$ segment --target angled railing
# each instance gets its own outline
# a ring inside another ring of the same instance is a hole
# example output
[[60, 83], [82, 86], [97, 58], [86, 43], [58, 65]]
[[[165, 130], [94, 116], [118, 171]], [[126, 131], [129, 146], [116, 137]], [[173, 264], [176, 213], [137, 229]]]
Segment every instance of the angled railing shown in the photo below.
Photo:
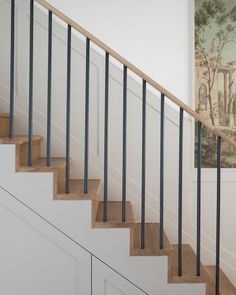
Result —
[[[33, 108], [33, 62], [34, 44], [33, 40], [34, 36], [34, 7], [35, 1], [48, 11], [48, 80], [47, 103], [47, 166], [50, 166], [51, 152], [51, 93], [52, 71], [52, 19], [54, 15], [67, 24], [67, 74], [66, 139], [66, 179], [65, 192], [69, 194], [70, 190], [69, 180], [70, 176], [70, 127], [71, 73], [71, 40], [72, 28], [86, 37], [85, 108], [85, 127], [84, 160], [84, 193], [88, 193], [88, 185], [89, 171], [88, 167], [89, 159], [89, 103], [90, 97], [89, 93], [90, 83], [90, 43], [92, 42], [105, 51], [105, 91], [104, 146], [104, 223], [108, 220], [107, 212], [108, 192], [108, 162], [109, 98], [109, 57], [111, 56], [123, 65], [123, 142], [122, 151], [123, 155], [122, 164], [122, 221], [126, 222], [126, 174], [127, 126], [127, 74], [128, 70], [134, 73], [142, 79], [142, 147], [141, 190], [141, 249], [145, 248], [145, 212], [146, 158], [146, 92], [147, 84], [151, 86], [161, 94], [160, 140], [160, 249], [164, 249], [164, 157], [165, 151], [164, 142], [165, 130], [164, 126], [165, 104], [165, 98], [169, 99], [179, 107], [179, 161], [178, 204], [178, 275], [182, 277], [182, 225], [183, 169], [183, 136], [184, 112], [189, 115], [198, 122], [197, 159], [197, 249], [196, 275], [200, 277], [201, 239], [201, 187], [202, 127], [204, 126], [216, 135], [217, 141], [217, 200], [216, 229], [216, 295], [219, 295], [220, 253], [220, 233], [221, 167], [221, 143], [222, 139], [226, 142], [235, 147], [236, 143], [227, 135], [207, 121], [200, 115], [124, 58], [60, 11], [44, 0], [30, 0], [30, 26], [29, 59], [29, 110], [28, 133], [29, 140], [28, 159], [28, 165], [32, 166]], [[11, 0], [11, 30], [10, 63], [10, 123], [9, 136], [11, 139], [14, 135], [13, 125], [14, 121], [14, 82], [15, 18], [15, 0]]]

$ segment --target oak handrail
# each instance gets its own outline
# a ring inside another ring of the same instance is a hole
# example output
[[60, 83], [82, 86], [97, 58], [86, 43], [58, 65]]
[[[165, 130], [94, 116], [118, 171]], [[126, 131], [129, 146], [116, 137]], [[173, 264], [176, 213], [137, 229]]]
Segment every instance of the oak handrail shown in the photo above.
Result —
[[163, 87], [142, 71], [120, 55], [115, 51], [111, 48], [82, 27], [77, 23], [68, 17], [52, 5], [47, 2], [48, 1], [42, 0], [34, 0], [38, 3], [45, 8], [50, 11], [56, 16], [67, 24], [90, 40], [99, 47], [109, 54], [115, 59], [125, 66], [134, 73], [138, 75], [142, 79], [144, 80], [155, 89], [162, 93], [167, 97], [174, 103], [181, 108], [187, 113], [200, 122], [210, 130], [217, 136], [219, 136], [228, 143], [236, 148], [236, 142], [233, 140], [223, 132], [208, 122], [198, 113], [191, 108], [170, 92]]

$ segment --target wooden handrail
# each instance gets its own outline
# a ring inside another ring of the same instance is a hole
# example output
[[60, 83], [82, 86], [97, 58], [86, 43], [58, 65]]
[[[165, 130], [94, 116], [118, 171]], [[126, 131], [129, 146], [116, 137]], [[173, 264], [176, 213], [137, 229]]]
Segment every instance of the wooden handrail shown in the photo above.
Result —
[[221, 137], [225, 141], [236, 148], [236, 142], [219, 129], [214, 126], [210, 123], [206, 121], [203, 117], [183, 102], [178, 98], [163, 87], [139, 69], [108, 46], [100, 40], [86, 30], [74, 21], [68, 17], [56, 8], [44, 0], [34, 0], [38, 3], [45, 8], [50, 11], [56, 16], [67, 24], [90, 40], [99, 47], [109, 54], [118, 61], [122, 64], [126, 66], [129, 70], [136, 74], [142, 79], [144, 80], [155, 89], [162, 93], [167, 97], [174, 103], [181, 108], [195, 119], [200, 122], [216, 135]]

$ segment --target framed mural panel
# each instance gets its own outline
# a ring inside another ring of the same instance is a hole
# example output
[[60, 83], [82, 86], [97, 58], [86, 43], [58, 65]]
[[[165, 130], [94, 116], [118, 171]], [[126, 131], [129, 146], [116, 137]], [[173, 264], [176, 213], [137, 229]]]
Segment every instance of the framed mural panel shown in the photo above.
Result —
[[[202, 115], [205, 119], [216, 127], [220, 129], [236, 141], [236, 0], [195, 0], [195, 105], [196, 111]], [[202, 139], [202, 163], [204, 168], [211, 168], [216, 166], [216, 145], [214, 135], [205, 128], [203, 128]], [[229, 168], [236, 168], [236, 150], [231, 147], [226, 143], [223, 142], [222, 149], [222, 167]], [[197, 127], [195, 130], [195, 142], [197, 135]]]

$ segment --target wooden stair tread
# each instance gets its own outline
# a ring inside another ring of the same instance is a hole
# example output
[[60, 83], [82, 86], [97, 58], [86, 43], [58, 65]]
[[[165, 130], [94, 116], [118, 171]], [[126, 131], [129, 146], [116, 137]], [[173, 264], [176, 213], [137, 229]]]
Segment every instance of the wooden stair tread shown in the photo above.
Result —
[[172, 245], [172, 249], [171, 253], [169, 257], [169, 266], [168, 268], [169, 272], [168, 276], [169, 280], [169, 283], [207, 283], [211, 280], [210, 279], [203, 265], [201, 265], [201, 276], [196, 276], [196, 255], [191, 246], [187, 244], [183, 244], [183, 252], [182, 256], [183, 262], [182, 276], [178, 276], [178, 245]]
[[127, 201], [126, 204], [126, 222], [122, 222], [122, 202], [120, 201], [108, 201], [107, 208], [107, 215], [108, 219], [106, 223], [103, 220], [103, 206], [104, 202], [102, 200], [98, 205], [96, 218], [95, 227], [101, 227], [105, 228], [110, 227], [119, 227], [117, 228], [124, 227], [130, 227], [134, 222], [133, 212], [131, 202]]
[[84, 180], [70, 180], [70, 193], [66, 194], [67, 193], [60, 193], [56, 195], [56, 199], [59, 200], [98, 200], [98, 197], [101, 191], [101, 184], [102, 184], [101, 180], [97, 179], [90, 179], [88, 182], [88, 194], [84, 194]]
[[10, 116], [10, 114], [8, 113], [4, 113], [0, 112], [0, 118], [9, 118]]
[[46, 165], [46, 158], [39, 158], [33, 161], [32, 166], [21, 166], [19, 167], [19, 171], [24, 172], [55, 172], [59, 169], [65, 168], [66, 164], [66, 159], [64, 158], [57, 157], [55, 158], [51, 158], [51, 165], [49, 166]]
[[10, 123], [9, 114], [5, 113], [0, 113], [0, 137], [4, 137], [9, 135], [9, 125]]
[[[1, 137], [1, 143], [4, 144], [23, 144], [28, 143], [28, 137], [26, 136], [17, 136], [11, 139], [7, 137]], [[43, 137], [41, 136], [33, 136], [33, 142], [40, 141], [44, 140], [43, 139]]]
[[[220, 272], [220, 295], [236, 295], [236, 289], [232, 283], [221, 269]], [[215, 295], [215, 266], [206, 266], [205, 269], [210, 278], [210, 283], [207, 284], [207, 290], [206, 294], [209, 295]]]
[[161, 256], [165, 255], [166, 257], [170, 251], [170, 244], [168, 239], [165, 233], [164, 234], [164, 248], [162, 251], [160, 248], [160, 227], [159, 223], [146, 223], [145, 226], [145, 248], [141, 250], [141, 224], [139, 223], [135, 223], [131, 229], [131, 247], [130, 251], [132, 256]]

